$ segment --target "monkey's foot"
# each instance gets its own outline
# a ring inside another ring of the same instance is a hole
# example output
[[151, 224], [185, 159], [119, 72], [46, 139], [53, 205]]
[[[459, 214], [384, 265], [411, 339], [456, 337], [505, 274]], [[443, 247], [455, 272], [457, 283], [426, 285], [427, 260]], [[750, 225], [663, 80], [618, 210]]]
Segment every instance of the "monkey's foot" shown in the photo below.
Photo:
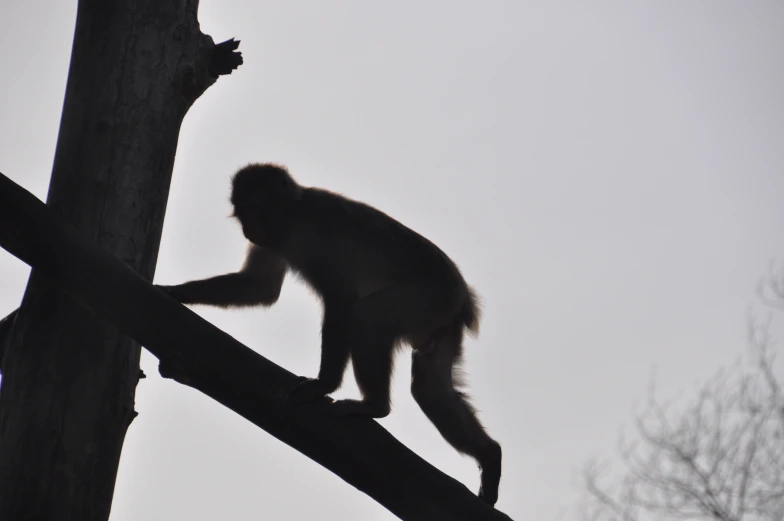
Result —
[[365, 416], [375, 418], [381, 418], [385, 417], [390, 413], [390, 409], [389, 405], [377, 404], [365, 401], [345, 399], [336, 401], [329, 406], [329, 412], [337, 416], [347, 417], [350, 416]]
[[498, 491], [501, 475], [501, 468], [502, 454], [500, 445], [494, 442], [489, 446], [484, 455], [481, 462], [481, 486], [478, 495], [478, 497], [487, 503], [492, 506], [497, 502], [498, 496]]
[[301, 381], [293, 387], [288, 396], [288, 401], [295, 403], [299, 403], [310, 402], [325, 396], [334, 391], [321, 380], [301, 377]]

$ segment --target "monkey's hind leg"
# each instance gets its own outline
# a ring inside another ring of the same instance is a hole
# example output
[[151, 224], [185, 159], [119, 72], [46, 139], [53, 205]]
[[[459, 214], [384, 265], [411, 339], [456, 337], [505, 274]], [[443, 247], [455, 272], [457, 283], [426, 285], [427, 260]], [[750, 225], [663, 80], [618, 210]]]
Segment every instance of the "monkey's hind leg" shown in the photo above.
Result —
[[452, 326], [442, 331], [427, 349], [414, 351], [412, 359], [412, 395], [423, 411], [445, 439], [459, 452], [472, 456], [479, 464], [481, 471], [481, 486], [478, 496], [492, 506], [496, 503], [501, 475], [501, 464], [502, 454], [500, 445], [489, 436], [480, 422], [466, 395], [455, 388], [456, 376], [453, 372], [460, 362], [462, 335], [462, 326]]
[[352, 344], [351, 357], [356, 382], [363, 396], [362, 400], [345, 399], [334, 402], [330, 407], [333, 414], [344, 416], [368, 416], [374, 418], [384, 418], [390, 413], [390, 388], [394, 349], [394, 339], [369, 336], [366, 341], [358, 337]]
[[440, 319], [442, 314], [441, 303], [444, 298], [443, 282], [430, 280], [412, 280], [407, 282], [394, 284], [366, 296], [357, 301], [352, 308], [345, 331], [348, 342], [356, 382], [363, 396], [363, 400], [338, 400], [329, 407], [332, 413], [343, 416], [368, 416], [381, 419], [390, 413], [390, 385], [395, 344], [397, 340]]

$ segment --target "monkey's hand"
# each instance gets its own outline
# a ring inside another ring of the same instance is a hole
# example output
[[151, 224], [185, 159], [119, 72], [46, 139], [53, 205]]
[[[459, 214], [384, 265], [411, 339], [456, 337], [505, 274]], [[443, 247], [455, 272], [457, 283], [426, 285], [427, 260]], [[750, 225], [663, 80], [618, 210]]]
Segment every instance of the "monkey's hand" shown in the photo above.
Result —
[[159, 285], [153, 285], [157, 288], [176, 300], [182, 303], [187, 303], [188, 300], [186, 295], [180, 290], [181, 286]]
[[323, 380], [301, 377], [301, 381], [293, 387], [288, 396], [288, 401], [295, 403], [301, 403], [313, 401], [334, 391], [335, 389], [328, 385]]

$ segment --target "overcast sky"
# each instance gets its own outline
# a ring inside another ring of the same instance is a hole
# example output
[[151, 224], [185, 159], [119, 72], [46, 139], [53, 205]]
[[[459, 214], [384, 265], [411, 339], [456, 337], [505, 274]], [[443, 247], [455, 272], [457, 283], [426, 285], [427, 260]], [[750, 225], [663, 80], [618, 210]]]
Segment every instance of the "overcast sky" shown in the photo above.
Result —
[[[576, 498], [575, 474], [590, 456], [612, 453], [619, 428], [630, 421], [636, 403], [645, 396], [654, 367], [663, 394], [687, 389], [743, 354], [747, 313], [756, 306], [753, 289], [773, 258], [784, 258], [784, 6], [776, 1], [554, 2], [414, 2], [201, 0], [201, 29], [218, 41], [237, 36], [246, 63], [233, 75], [220, 79], [192, 108], [183, 123], [155, 282], [172, 284], [238, 269], [247, 243], [229, 216], [229, 175], [248, 161], [274, 161], [287, 165], [302, 184], [326, 187], [377, 206], [435, 242], [454, 259], [483, 297], [485, 316], [480, 337], [467, 343], [466, 365], [473, 398], [490, 433], [503, 444], [505, 460], [498, 507], [517, 520], [573, 519]], [[194, 390], [159, 377], [156, 358], [144, 352], [136, 407], [140, 414], [127, 433], [111, 521], [303, 519], [389, 520], [392, 514], [315, 463]], [[43, 200], [46, 195], [61, 111], [77, 3], [32, 0], [5, 7], [0, 21], [0, 170]], [[318, 369], [320, 307], [307, 289], [288, 277], [279, 303], [270, 310], [197, 312], [253, 349], [295, 373], [314, 376]], [[379, 422], [414, 451], [473, 490], [478, 488], [478, 470], [442, 440], [409, 396], [409, 355], [398, 357], [391, 415]], [[0, 249], [0, 316], [12, 311], [21, 301], [29, 269]], [[357, 396], [352, 376], [337, 396]]]

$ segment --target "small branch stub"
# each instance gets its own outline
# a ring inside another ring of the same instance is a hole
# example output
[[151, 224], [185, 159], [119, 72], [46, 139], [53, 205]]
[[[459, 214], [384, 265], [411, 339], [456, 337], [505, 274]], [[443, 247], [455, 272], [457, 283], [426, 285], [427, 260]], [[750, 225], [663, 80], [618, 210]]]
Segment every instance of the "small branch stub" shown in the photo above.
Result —
[[181, 384], [192, 386], [194, 382], [190, 374], [180, 363], [171, 358], [160, 358], [158, 370], [161, 377], [173, 380]]
[[230, 74], [242, 64], [243, 60], [241, 52], [237, 51], [240, 41], [233, 38], [215, 45], [212, 38], [207, 35], [202, 35], [203, 43], [195, 63], [184, 68], [181, 73], [180, 84], [180, 91], [188, 107], [213, 84], [217, 81], [219, 76]]
[[243, 60], [241, 52], [235, 52], [241, 42], [233, 38], [215, 45], [212, 50], [212, 55], [208, 67], [208, 74], [212, 77], [216, 78], [221, 75], [226, 75], [230, 74], [242, 64]]

